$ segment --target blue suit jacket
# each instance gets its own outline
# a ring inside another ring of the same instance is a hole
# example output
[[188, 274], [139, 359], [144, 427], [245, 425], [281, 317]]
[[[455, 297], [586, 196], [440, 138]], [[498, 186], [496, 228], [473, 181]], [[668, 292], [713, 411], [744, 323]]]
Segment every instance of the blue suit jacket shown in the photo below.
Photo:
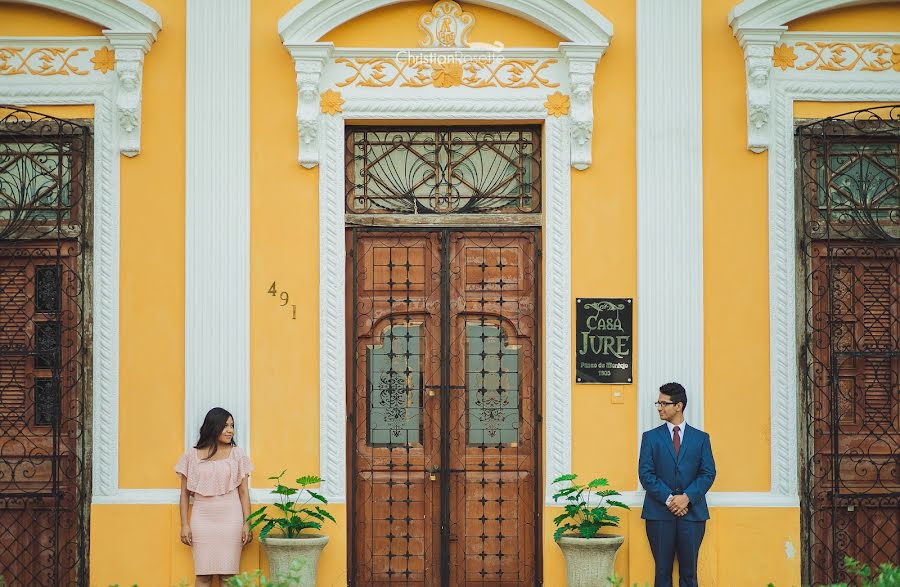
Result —
[[657, 520], [673, 520], [677, 517], [669, 511], [664, 503], [669, 495], [687, 494], [691, 502], [687, 513], [682, 519], [693, 521], [704, 521], [709, 519], [706, 496], [716, 476], [716, 471], [708, 433], [685, 424], [683, 439], [677, 460], [674, 451], [673, 443], [667, 425], [663, 425], [643, 433], [639, 459], [639, 479], [646, 492], [642, 514], [642, 519]]

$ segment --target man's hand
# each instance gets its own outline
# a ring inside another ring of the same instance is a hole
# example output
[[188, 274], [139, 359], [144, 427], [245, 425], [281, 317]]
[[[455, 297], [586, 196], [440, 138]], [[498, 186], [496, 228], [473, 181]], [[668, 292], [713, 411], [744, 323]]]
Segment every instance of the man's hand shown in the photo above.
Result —
[[690, 500], [687, 495], [682, 494], [673, 496], [668, 502], [667, 506], [670, 512], [679, 517], [683, 516], [687, 513]]

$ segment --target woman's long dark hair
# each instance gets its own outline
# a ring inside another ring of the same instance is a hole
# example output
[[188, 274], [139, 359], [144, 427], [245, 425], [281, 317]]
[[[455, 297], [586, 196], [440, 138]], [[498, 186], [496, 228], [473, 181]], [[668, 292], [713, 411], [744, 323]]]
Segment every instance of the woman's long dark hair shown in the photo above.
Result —
[[[208, 412], [200, 429], [198, 441], [194, 448], [197, 449], [212, 448], [205, 460], [211, 459], [216, 453], [218, 448], [218, 438], [226, 426], [228, 418], [233, 416], [226, 410], [219, 407], [215, 407]], [[231, 445], [235, 447], [234, 437], [232, 437]]]

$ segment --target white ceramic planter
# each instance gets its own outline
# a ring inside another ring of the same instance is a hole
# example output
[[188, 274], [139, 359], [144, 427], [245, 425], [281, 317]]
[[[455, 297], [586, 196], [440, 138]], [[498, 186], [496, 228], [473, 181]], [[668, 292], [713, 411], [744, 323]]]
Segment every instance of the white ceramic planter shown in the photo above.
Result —
[[624, 542], [624, 536], [601, 536], [589, 538], [570, 536], [563, 536], [559, 538], [558, 544], [564, 555], [566, 561], [567, 587], [610, 587], [610, 580], [614, 575], [614, 562], [618, 550]]
[[269, 560], [269, 579], [286, 576], [290, 569], [291, 563], [296, 560], [300, 560], [302, 566], [299, 581], [292, 583], [292, 587], [316, 587], [316, 579], [318, 560], [321, 552], [329, 540], [327, 536], [310, 534], [302, 538], [286, 538], [269, 536], [261, 542]]

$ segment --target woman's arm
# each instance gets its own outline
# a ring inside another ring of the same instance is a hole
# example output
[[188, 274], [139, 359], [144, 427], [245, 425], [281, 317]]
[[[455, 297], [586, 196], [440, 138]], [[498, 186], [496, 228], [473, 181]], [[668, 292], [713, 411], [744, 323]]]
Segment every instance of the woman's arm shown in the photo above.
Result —
[[185, 476], [181, 474], [181, 486], [179, 506], [181, 525], [181, 542], [190, 546], [192, 545], [192, 534], [188, 519], [189, 492], [187, 488], [187, 480]]
[[242, 509], [244, 521], [242, 528], [242, 543], [246, 545], [252, 540], [252, 535], [247, 518], [250, 514], [250, 505], [248, 481], [248, 477], [245, 476], [238, 488], [238, 491]]

